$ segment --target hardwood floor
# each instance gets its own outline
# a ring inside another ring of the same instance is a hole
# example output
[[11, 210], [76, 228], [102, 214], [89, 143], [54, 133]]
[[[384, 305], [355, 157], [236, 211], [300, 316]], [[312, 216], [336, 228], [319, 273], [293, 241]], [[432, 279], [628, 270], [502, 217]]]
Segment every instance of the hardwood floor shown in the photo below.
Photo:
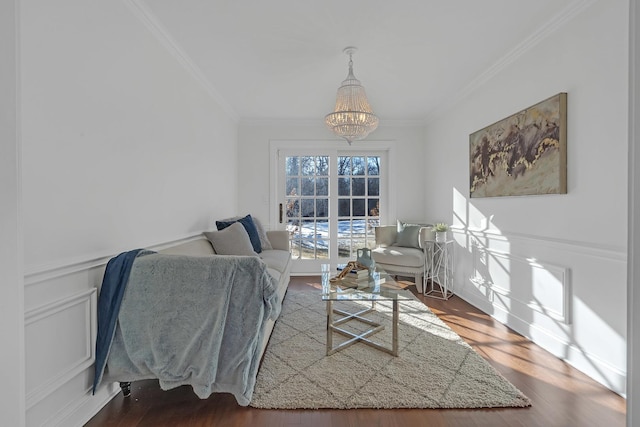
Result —
[[[444, 301], [420, 297], [432, 310], [502, 374], [532, 400], [532, 408], [442, 410], [407, 409], [397, 410], [264, 410], [238, 406], [234, 398], [227, 394], [215, 394], [206, 400], [199, 400], [188, 385], [169, 391], [162, 391], [155, 380], [133, 382], [131, 397], [124, 399], [121, 393], [88, 422], [86, 426], [228, 426], [232, 427], [275, 426], [289, 427], [344, 426], [462, 426], [510, 426], [601, 426], [612, 427], [625, 425], [625, 400], [588, 377], [457, 297]], [[318, 283], [318, 277], [293, 277], [289, 287], [312, 290]]]

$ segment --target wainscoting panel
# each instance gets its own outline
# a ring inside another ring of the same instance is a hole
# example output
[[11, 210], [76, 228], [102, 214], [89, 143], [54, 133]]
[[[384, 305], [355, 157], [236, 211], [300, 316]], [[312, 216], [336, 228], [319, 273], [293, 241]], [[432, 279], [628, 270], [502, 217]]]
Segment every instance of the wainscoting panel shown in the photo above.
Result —
[[456, 244], [454, 293], [574, 366], [619, 394], [624, 395], [626, 387], [626, 254], [623, 248], [604, 247], [587, 243], [484, 230], [458, 229], [452, 230]]
[[[94, 397], [91, 392], [93, 376], [97, 327], [97, 298], [105, 267], [111, 256], [97, 255], [52, 265], [30, 268], [25, 275], [25, 318], [26, 420], [28, 426], [79, 426], [84, 424], [120, 391], [116, 384], [102, 384]], [[146, 247], [156, 250], [202, 238], [201, 233], [176, 240]]]
[[[492, 294], [484, 294], [495, 303], [507, 299], [513, 304], [529, 308], [567, 324], [570, 323], [570, 294], [569, 271], [568, 267], [562, 267], [525, 258], [479, 246], [477, 242], [473, 242], [472, 257], [474, 275], [468, 280], [480, 287], [488, 288]], [[511, 283], [513, 277], [517, 277], [521, 284], [523, 277], [528, 279], [524, 283], [530, 283], [529, 287], [515, 285]], [[516, 310], [512, 305], [501, 307], [505, 309]]]

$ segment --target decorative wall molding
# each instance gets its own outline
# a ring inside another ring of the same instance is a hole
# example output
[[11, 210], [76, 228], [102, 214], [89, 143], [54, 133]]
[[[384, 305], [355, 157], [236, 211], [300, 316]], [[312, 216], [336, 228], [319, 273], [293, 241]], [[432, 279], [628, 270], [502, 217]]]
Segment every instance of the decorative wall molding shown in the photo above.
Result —
[[[25, 272], [24, 285], [29, 286], [57, 278], [103, 266], [114, 256], [121, 251], [114, 254], [101, 254], [89, 255], [38, 266], [31, 267]], [[156, 251], [172, 246], [204, 238], [202, 234], [198, 233], [167, 242], [145, 246], [146, 248]]]
[[[534, 298], [526, 301], [513, 294], [512, 289], [508, 289], [490, 281], [479, 275], [470, 278], [470, 281], [478, 286], [482, 286], [493, 292], [508, 298], [513, 302], [515, 302], [566, 324], [571, 324], [571, 299], [572, 301], [570, 278], [570, 269], [567, 267], [559, 266], [548, 263], [530, 259], [504, 252], [495, 250], [478, 245], [477, 242], [473, 242], [473, 246], [472, 253], [473, 271], [478, 273], [481, 269], [480, 264], [489, 255], [494, 258], [506, 260], [511, 264], [518, 263], [535, 272], [543, 273], [553, 273], [553, 276], [559, 279], [558, 282], [562, 288], [559, 292], [553, 293], [549, 292], [551, 296], [561, 297], [559, 306], [546, 305], [543, 301], [537, 300]], [[532, 295], [535, 298], [535, 289], [531, 289]], [[492, 295], [488, 295], [489, 299], [493, 301]]]
[[455, 226], [450, 229], [454, 233], [471, 236], [478, 238], [492, 239], [498, 241], [506, 241], [511, 242], [518, 241], [522, 241], [548, 245], [563, 246], [574, 252], [595, 257], [604, 258], [624, 263], [627, 261], [627, 255], [626, 248], [610, 246], [590, 242], [549, 237], [540, 236], [531, 234], [492, 230], [492, 229], [467, 228]]
[[575, 0], [566, 7], [555, 16], [545, 23], [511, 50], [501, 57], [496, 62], [461, 89], [438, 107], [432, 110], [424, 120], [425, 125], [436, 119], [444, 113], [450, 110], [487, 82], [513, 63], [524, 54], [564, 25], [571, 20], [581, 12], [598, 0]]
[[94, 346], [97, 330], [96, 320], [97, 316], [97, 290], [93, 288], [32, 309], [25, 313], [25, 332], [29, 325], [42, 321], [78, 305], [84, 305], [85, 318], [84, 327], [84, 340], [87, 344], [84, 355], [79, 359], [74, 361], [64, 369], [40, 384], [32, 390], [27, 390], [26, 401], [26, 408], [29, 409], [46, 397], [57, 390], [60, 386], [73, 378], [92, 365], [95, 359], [95, 350]]
[[184, 50], [170, 34], [168, 30], [164, 27], [143, 0], [122, 0], [123, 2], [144, 25], [149, 29], [152, 34], [167, 50], [191, 75], [205, 90], [212, 98], [226, 113], [235, 123], [239, 122], [239, 115], [232, 106], [218, 91], [201, 70]]
[[[522, 233], [515, 233], [487, 228], [464, 227], [459, 225], [452, 227], [452, 234], [462, 252], [456, 259], [466, 260], [459, 267], [456, 276], [456, 295], [493, 317], [575, 367], [618, 394], [624, 395], [626, 387], [626, 373], [621, 365], [602, 359], [600, 353], [593, 348], [582, 348], [575, 332], [579, 323], [583, 329], [590, 315], [573, 304], [584, 302], [579, 292], [593, 292], [594, 283], [575, 282], [577, 277], [583, 278], [587, 275], [608, 270], [616, 273], [616, 283], [623, 279], [627, 256], [625, 249], [587, 242], [545, 237]], [[528, 284], [524, 287], [520, 284], [524, 281]]]

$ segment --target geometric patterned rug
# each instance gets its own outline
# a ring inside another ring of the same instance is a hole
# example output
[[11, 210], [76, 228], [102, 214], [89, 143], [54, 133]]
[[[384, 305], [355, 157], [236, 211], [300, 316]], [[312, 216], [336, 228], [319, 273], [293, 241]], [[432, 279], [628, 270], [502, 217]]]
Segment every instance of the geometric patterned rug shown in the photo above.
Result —
[[[282, 312], [274, 328], [259, 371], [250, 406], [257, 408], [281, 409], [358, 408], [486, 408], [531, 406], [530, 400], [500, 374], [419, 300], [400, 302], [399, 331], [399, 355], [395, 357], [359, 342], [330, 356], [326, 356], [326, 305], [321, 299], [319, 290], [312, 291], [289, 289], [283, 303]], [[385, 325], [385, 329], [370, 338], [388, 347], [391, 340], [391, 302], [378, 302], [374, 313], [365, 316]], [[333, 305], [351, 312], [363, 305], [370, 306], [370, 302], [340, 302]], [[363, 326], [359, 322], [348, 322], [340, 327], [356, 331]], [[339, 334], [334, 334], [334, 346], [346, 339]]]

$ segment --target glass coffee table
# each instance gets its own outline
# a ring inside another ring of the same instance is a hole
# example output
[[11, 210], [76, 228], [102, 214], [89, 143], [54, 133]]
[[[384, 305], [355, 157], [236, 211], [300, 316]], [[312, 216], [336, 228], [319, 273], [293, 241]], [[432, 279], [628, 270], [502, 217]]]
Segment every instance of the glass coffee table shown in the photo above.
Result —
[[[346, 348], [358, 342], [365, 344], [384, 352], [398, 356], [398, 336], [399, 302], [416, 300], [415, 296], [404, 286], [397, 283], [392, 277], [379, 267], [366, 279], [358, 280], [351, 278], [332, 280], [328, 265], [323, 265], [322, 272], [322, 300], [326, 302], [327, 321], [326, 354], [330, 355]], [[376, 303], [380, 301], [392, 301], [392, 340], [390, 348], [369, 339], [373, 335], [383, 330], [385, 326], [365, 317], [369, 313], [376, 311]], [[371, 301], [371, 306], [355, 312], [349, 312], [335, 308], [334, 303], [341, 301]], [[356, 333], [342, 328], [339, 326], [351, 321], [356, 321], [367, 325], [366, 330]], [[349, 339], [333, 347], [333, 333], [338, 333]]]

